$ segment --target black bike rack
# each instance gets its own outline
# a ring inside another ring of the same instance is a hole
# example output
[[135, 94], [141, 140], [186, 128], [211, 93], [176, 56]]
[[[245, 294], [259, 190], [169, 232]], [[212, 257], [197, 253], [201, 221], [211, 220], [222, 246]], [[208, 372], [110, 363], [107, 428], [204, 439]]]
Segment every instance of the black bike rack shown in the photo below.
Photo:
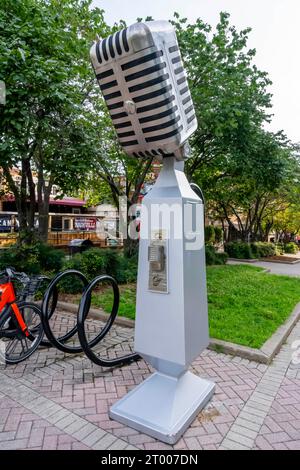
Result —
[[[105, 367], [110, 367], [127, 364], [140, 358], [138, 354], [134, 353], [114, 359], [104, 359], [99, 357], [92, 351], [92, 347], [98, 344], [109, 332], [117, 316], [119, 305], [119, 301], [120, 297], [118, 285], [115, 279], [108, 275], [101, 275], [91, 281], [86, 288], [82, 296], [78, 311], [77, 326], [79, 340], [83, 350], [89, 359], [98, 365]], [[100, 334], [89, 343], [86, 334], [85, 327], [85, 323], [91, 303], [91, 294], [94, 287], [101, 282], [109, 282], [113, 288], [114, 298], [112, 309], [108, 319]]]
[[72, 346], [65, 344], [67, 341], [77, 334], [77, 324], [68, 332], [62, 336], [58, 338], [56, 338], [50, 326], [50, 320], [54, 312], [51, 308], [49, 315], [49, 307], [54, 295], [58, 295], [57, 284], [64, 278], [71, 275], [71, 276], [79, 278], [82, 282], [85, 288], [88, 284], [88, 279], [79, 271], [70, 269], [65, 271], [61, 272], [54, 277], [50, 283], [44, 295], [42, 306], [42, 318], [43, 328], [46, 335], [51, 345], [55, 347], [59, 350], [66, 353], [76, 354], [82, 352], [82, 348], [78, 346]]
[[[115, 279], [108, 275], [104, 275], [98, 276], [89, 283], [87, 279], [79, 270], [70, 269], [57, 274], [51, 281], [44, 295], [42, 306], [42, 320], [44, 331], [50, 343], [44, 341], [43, 344], [47, 346], [52, 345], [62, 352], [76, 354], [84, 352], [89, 359], [96, 364], [105, 367], [110, 367], [127, 364], [140, 358], [138, 354], [134, 353], [113, 359], [106, 359], [98, 357], [92, 350], [109, 332], [117, 316], [120, 297], [118, 285]], [[54, 312], [57, 305], [58, 294], [57, 285], [60, 281], [69, 276], [75, 276], [81, 280], [84, 288], [81, 299], [77, 315], [77, 324], [68, 332], [62, 336], [57, 338], [54, 334], [50, 326], [50, 320]], [[104, 326], [101, 331], [96, 337], [89, 341], [86, 334], [85, 324], [91, 305], [91, 298], [93, 287], [102, 282], [107, 282], [112, 286], [113, 292], [113, 304], [111, 312]], [[78, 334], [80, 346], [73, 346], [66, 344], [67, 341]]]

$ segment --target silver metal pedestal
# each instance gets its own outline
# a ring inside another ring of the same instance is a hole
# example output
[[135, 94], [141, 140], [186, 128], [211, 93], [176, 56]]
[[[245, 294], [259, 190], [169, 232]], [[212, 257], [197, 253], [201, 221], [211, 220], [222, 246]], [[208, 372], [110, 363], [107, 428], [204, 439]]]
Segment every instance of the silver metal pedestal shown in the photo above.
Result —
[[[188, 371], [189, 365], [209, 345], [206, 283], [203, 206], [199, 198], [192, 190], [183, 171], [183, 164], [179, 165], [171, 158], [165, 160], [158, 179], [153, 188], [143, 200], [141, 216], [141, 235], [139, 247], [139, 260], [135, 333], [135, 349], [157, 372], [115, 404], [110, 411], [110, 417], [129, 426], [170, 444], [175, 443], [214, 393], [214, 384], [198, 377]], [[196, 246], [191, 247], [185, 229], [187, 218], [186, 206], [195, 214], [199, 210], [198, 220], [194, 216], [195, 228]], [[152, 215], [156, 207], [174, 211], [174, 216], [166, 217], [151, 217], [147, 219], [145, 210]]]
[[110, 417], [122, 423], [169, 444], [174, 444], [180, 437], [201, 410], [207, 403], [213, 395], [215, 387], [213, 383], [198, 377], [187, 370], [178, 378], [170, 376], [157, 372], [152, 375], [146, 380], [114, 405], [110, 410]]

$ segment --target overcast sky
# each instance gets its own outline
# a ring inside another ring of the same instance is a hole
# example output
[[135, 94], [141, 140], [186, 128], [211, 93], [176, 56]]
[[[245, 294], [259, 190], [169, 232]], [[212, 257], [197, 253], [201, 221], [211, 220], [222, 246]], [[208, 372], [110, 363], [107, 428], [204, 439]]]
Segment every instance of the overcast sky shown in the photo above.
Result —
[[92, 4], [104, 8], [106, 21], [111, 24], [121, 19], [125, 19], [128, 24], [135, 22], [137, 17], [151, 16], [155, 19], [170, 19], [175, 11], [192, 21], [199, 17], [213, 26], [217, 23], [220, 10], [231, 13], [231, 22], [240, 29], [250, 26], [252, 30], [249, 40], [249, 47], [256, 47], [257, 53], [255, 61], [259, 68], [268, 72], [273, 82], [271, 89], [273, 96], [274, 117], [271, 129], [276, 130], [283, 129], [291, 140], [300, 142], [300, 51], [299, 42], [300, 20], [300, 0], [146, 0], [94, 0]]

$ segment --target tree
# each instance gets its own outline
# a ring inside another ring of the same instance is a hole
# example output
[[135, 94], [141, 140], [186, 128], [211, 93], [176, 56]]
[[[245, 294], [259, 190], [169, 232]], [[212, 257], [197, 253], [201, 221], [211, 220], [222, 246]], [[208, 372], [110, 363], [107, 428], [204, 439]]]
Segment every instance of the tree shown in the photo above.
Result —
[[294, 238], [300, 234], [300, 169], [299, 146], [295, 145], [293, 149], [293, 164], [291, 164], [289, 177], [281, 187], [275, 205], [275, 210], [271, 214], [267, 214], [267, 222], [276, 232], [278, 240], [288, 241], [290, 238]]
[[201, 174], [204, 168], [219, 168], [219, 173], [215, 175], [218, 179], [227, 175], [229, 166], [232, 160], [246, 161], [248, 155], [249, 144], [263, 123], [270, 120], [270, 116], [267, 111], [271, 106], [271, 96], [268, 92], [267, 87], [271, 83], [266, 73], [259, 70], [253, 63], [255, 50], [247, 50], [247, 42], [250, 28], [238, 32], [235, 27], [229, 24], [229, 13], [220, 13], [220, 20], [213, 33], [211, 27], [199, 19], [193, 24], [187, 24], [187, 20], [181, 18], [176, 14], [173, 23], [176, 28], [182, 55], [187, 72], [190, 87], [198, 121], [198, 128], [191, 140], [193, 156], [186, 165], [188, 177], [201, 180]]
[[[119, 209], [120, 198], [124, 198], [126, 202], [127, 216], [127, 224], [132, 221], [135, 217], [134, 205], [137, 204], [143, 186], [153, 162], [152, 158], [144, 159], [136, 159], [125, 154], [118, 142], [116, 134], [112, 126], [110, 118], [107, 111], [103, 110], [101, 126], [97, 123], [94, 126], [94, 133], [92, 149], [93, 155], [93, 170], [86, 179], [82, 188], [90, 194], [89, 200], [95, 204], [108, 201], [112, 203]], [[138, 239], [130, 236], [124, 239], [124, 248], [127, 255], [130, 256], [137, 252]], [[95, 97], [93, 100], [93, 105], [95, 109], [104, 105]]]
[[226, 177], [216, 179], [215, 184], [211, 186], [209, 194], [211, 203], [216, 217], [227, 222], [229, 229], [229, 239], [239, 239], [244, 241], [257, 240], [267, 240], [274, 223], [274, 215], [285, 206], [289, 197], [290, 183], [296, 164], [289, 144], [280, 133], [276, 135], [265, 131], [260, 131], [251, 148], [251, 157], [242, 164], [237, 164]]
[[[185, 65], [199, 123], [198, 129], [191, 140], [193, 156], [186, 164], [186, 171], [189, 178], [201, 183], [205, 180], [205, 189], [213, 188], [217, 181], [233, 172], [237, 173], [237, 166], [242, 167], [249, 154], [249, 145], [263, 122], [269, 118], [265, 110], [270, 107], [270, 97], [266, 89], [270, 82], [266, 74], [251, 64], [255, 51], [245, 51], [249, 29], [239, 32], [229, 24], [229, 15], [222, 12], [215, 33], [211, 36], [211, 27], [205, 24], [199, 18], [194, 25], [187, 24], [187, 20], [181, 19], [177, 13], [172, 25], [176, 28], [182, 55]], [[126, 157], [116, 142], [115, 135], [111, 130], [110, 123], [107, 123], [107, 136], [101, 135], [105, 143], [105, 152], [98, 152], [98, 172], [97, 181], [101, 180], [100, 188], [103, 192], [103, 182], [107, 183], [111, 191], [111, 197], [117, 206], [119, 195], [126, 195], [129, 207], [136, 202], [144, 180], [152, 163], [150, 159], [145, 162]], [[92, 186], [100, 187], [92, 177]]]
[[[78, 188], [92, 164], [90, 156], [90, 132], [94, 133], [90, 123], [95, 117], [88, 100], [96, 86], [93, 73], [88, 56], [90, 45], [97, 33], [107, 35], [110, 31], [103, 19], [103, 12], [97, 8], [90, 10], [91, 0], [2, 0], [0, 14], [0, 80], [5, 81], [7, 93], [6, 105], [0, 105], [0, 163], [9, 188], [15, 197], [20, 225], [21, 240], [30, 241], [33, 235], [35, 206], [37, 201], [39, 216], [39, 235], [42, 240], [47, 239], [49, 203], [51, 189], [53, 184], [60, 186], [62, 192]], [[13, 181], [10, 170], [14, 167], [19, 168], [21, 176], [20, 187]], [[38, 179], [36, 189], [33, 176], [36, 172]]]
[[278, 209], [279, 195], [289, 178], [289, 165], [292, 159], [292, 147], [282, 132], [275, 134], [264, 130], [266, 123], [270, 122], [271, 96], [267, 89], [271, 82], [266, 73], [259, 70], [254, 64], [255, 50], [248, 50], [247, 43], [250, 28], [239, 32], [229, 22], [229, 14], [222, 12], [215, 32], [199, 18], [194, 24], [189, 24], [176, 13], [173, 23], [176, 28], [182, 55], [184, 61], [198, 121], [198, 128], [191, 140], [193, 155], [186, 165], [187, 176], [201, 185], [212, 212], [218, 218], [229, 225], [229, 236], [247, 241], [251, 239], [266, 239], [274, 223], [273, 215]]

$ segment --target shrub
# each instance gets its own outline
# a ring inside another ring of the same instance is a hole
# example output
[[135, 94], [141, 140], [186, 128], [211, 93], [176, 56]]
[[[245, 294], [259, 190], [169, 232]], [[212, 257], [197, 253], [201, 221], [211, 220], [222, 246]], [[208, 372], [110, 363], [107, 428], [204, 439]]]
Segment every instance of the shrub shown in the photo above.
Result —
[[251, 244], [251, 249], [254, 256], [258, 258], [263, 257], [268, 257], [276, 255], [276, 248], [275, 244], [266, 242], [254, 242], [252, 243]]
[[6, 249], [1, 250], [0, 255], [0, 269], [3, 269], [8, 266], [14, 267], [18, 271], [23, 271], [29, 274], [38, 274], [42, 272], [58, 271], [62, 268], [64, 255], [62, 252], [48, 245], [40, 243], [37, 243], [33, 245], [20, 245], [16, 244]]
[[[83, 285], [81, 280], [73, 275], [69, 275], [64, 278], [59, 282], [58, 287], [59, 291], [62, 291], [69, 294], [73, 294], [82, 292]], [[68, 269], [72, 269], [82, 271], [82, 255], [78, 253], [73, 257], [65, 262], [63, 268], [64, 270]]]
[[244, 259], [250, 259], [254, 257], [251, 249], [251, 245], [245, 242], [239, 242], [233, 241], [235, 242], [229, 242], [225, 244], [224, 248], [226, 252], [231, 258]]
[[228, 254], [226, 253], [220, 253], [216, 252], [213, 246], [209, 245], [205, 245], [206, 264], [209, 265], [221, 265], [226, 264], [228, 258]]
[[124, 283], [136, 281], [137, 275], [137, 255], [130, 257], [125, 257], [124, 254], [111, 249], [104, 249], [94, 248], [86, 251], [81, 254], [77, 254], [65, 263], [65, 269], [76, 269], [80, 271], [90, 280], [98, 275], [105, 274], [111, 275], [116, 279], [118, 283]]
[[210, 245], [205, 245], [205, 251], [206, 261], [206, 265], [212, 265], [216, 264], [216, 262], [215, 249]]
[[215, 228], [214, 226], [215, 236], [215, 241], [218, 245], [219, 244], [223, 242], [223, 231], [221, 227], [216, 226]]
[[205, 243], [208, 244], [213, 245], [215, 241], [215, 230], [214, 226], [210, 225], [205, 227]]
[[101, 249], [97, 248], [93, 248], [86, 251], [82, 253], [81, 258], [81, 262], [82, 264], [81, 269], [84, 274], [91, 279], [100, 274], [109, 274], [114, 275], [114, 270], [110, 266], [110, 261], [114, 268], [115, 263], [111, 260], [118, 255], [113, 251], [110, 255], [110, 250]]
[[49, 245], [40, 243], [39, 245], [38, 243], [39, 260], [42, 271], [51, 272], [55, 272], [55, 273], [59, 272], [62, 268], [64, 260], [65, 254], [60, 250], [56, 249]]
[[225, 265], [227, 262], [229, 256], [228, 255], [226, 252], [216, 252], [215, 254], [216, 258], [216, 262], [215, 264], [221, 265]]
[[296, 254], [298, 251], [298, 246], [293, 242], [289, 242], [284, 245], [284, 249], [285, 253], [294, 254]]
[[125, 255], [121, 254], [119, 256], [119, 262], [116, 274], [115, 276], [118, 283], [125, 283], [136, 282], [137, 278], [138, 258], [137, 254], [131, 257], [123, 256]]
[[276, 255], [280, 255], [284, 254], [284, 243], [280, 242], [276, 242], [278, 243], [275, 243]]

